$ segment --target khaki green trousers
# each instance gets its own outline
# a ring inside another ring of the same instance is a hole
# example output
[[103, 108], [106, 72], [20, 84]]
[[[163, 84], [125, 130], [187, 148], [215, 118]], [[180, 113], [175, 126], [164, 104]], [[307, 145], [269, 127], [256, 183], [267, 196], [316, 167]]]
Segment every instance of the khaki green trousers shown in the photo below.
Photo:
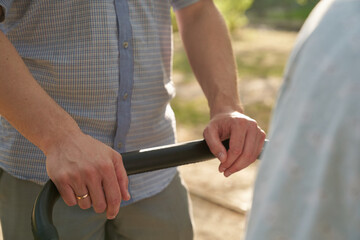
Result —
[[[96, 214], [93, 209], [83, 210], [76, 206], [72, 207], [68, 207], [60, 198], [55, 206], [53, 216], [55, 225], [62, 240], [97, 240], [103, 239], [156, 240], [189, 240], [193, 239], [193, 231], [192, 227], [189, 200], [187, 192], [178, 174], [177, 174], [167, 188], [160, 193], [154, 196], [121, 208], [117, 218], [111, 221], [107, 220], [105, 214]], [[4, 171], [0, 169], [0, 216], [3, 234], [3, 240], [22, 240], [33, 239], [31, 230], [30, 221], [31, 212], [33, 204], [37, 195], [41, 189], [41, 186], [31, 182], [20, 180], [11, 176]]]

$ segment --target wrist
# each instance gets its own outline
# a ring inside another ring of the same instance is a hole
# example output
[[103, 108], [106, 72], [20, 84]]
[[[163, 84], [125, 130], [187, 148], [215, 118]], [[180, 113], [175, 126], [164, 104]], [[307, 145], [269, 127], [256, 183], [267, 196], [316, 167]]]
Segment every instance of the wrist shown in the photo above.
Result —
[[51, 152], [56, 151], [56, 149], [60, 148], [65, 145], [69, 142], [74, 141], [84, 134], [80, 129], [74, 120], [73, 121], [69, 121], [71, 122], [67, 124], [61, 124], [61, 126], [51, 129], [42, 140], [39, 145], [39, 147], [43, 152], [46, 156], [47, 155]]
[[209, 104], [210, 110], [210, 118], [213, 118], [215, 115], [220, 114], [226, 113], [237, 112], [243, 113], [244, 112], [243, 107], [239, 99], [230, 98], [228, 100], [224, 97], [217, 100], [213, 99], [215, 100], [211, 103], [213, 104]]

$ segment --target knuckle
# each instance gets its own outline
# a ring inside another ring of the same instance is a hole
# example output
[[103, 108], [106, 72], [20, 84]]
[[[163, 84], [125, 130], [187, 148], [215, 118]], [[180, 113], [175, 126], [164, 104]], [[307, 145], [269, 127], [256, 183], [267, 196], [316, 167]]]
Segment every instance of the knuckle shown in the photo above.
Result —
[[119, 178], [119, 182], [120, 182], [127, 186], [129, 184], [129, 180], [127, 176], [126, 175], [124, 176], [120, 176]]
[[230, 148], [229, 151], [233, 154], [237, 156], [241, 154], [242, 153], [242, 149], [238, 146], [234, 146]]
[[258, 125], [256, 121], [254, 120], [250, 120], [248, 123], [249, 128], [256, 129], [258, 128]]
[[97, 172], [96, 168], [89, 166], [85, 168], [84, 168], [83, 172], [85, 176], [89, 178], [90, 179], [92, 179], [93, 176], [96, 176]]
[[203, 132], [203, 137], [206, 139], [211, 139], [213, 136], [217, 131], [212, 125], [210, 125], [206, 127]]
[[208, 127], [206, 127], [203, 132], [203, 137], [205, 138], [207, 138], [205, 137], [209, 135], [209, 131]]
[[69, 182], [69, 178], [70, 179], [68, 174], [64, 172], [60, 172], [55, 178], [54, 181], [56, 181], [56, 182], [61, 184], [65, 184]]
[[112, 163], [110, 162], [109, 162], [105, 161], [107, 162], [102, 162], [99, 167], [99, 169], [102, 173], [106, 174], [110, 173], [113, 169], [114, 168]]
[[68, 176], [68, 180], [71, 181], [71, 182], [76, 184], [81, 182], [81, 178], [82, 178], [78, 171], [72, 171], [67, 173]]
[[129, 184], [129, 180], [125, 177], [118, 177], [117, 179], [119, 187], [119, 189], [122, 189], [127, 188], [128, 184]]
[[260, 132], [260, 136], [261, 140], [265, 140], [266, 136], [266, 134], [262, 129]]
[[238, 118], [234, 118], [233, 120], [236, 124], [241, 125], [247, 124], [248, 123], [248, 119], [240, 117], [236, 117]]
[[108, 198], [108, 202], [107, 200], [109, 206], [115, 207], [120, 205], [121, 201], [121, 200], [120, 196], [116, 196], [118, 197], [113, 197], [109, 199]]
[[115, 161], [122, 161], [122, 157], [121, 154], [117, 153], [119, 152], [114, 151], [113, 158]]

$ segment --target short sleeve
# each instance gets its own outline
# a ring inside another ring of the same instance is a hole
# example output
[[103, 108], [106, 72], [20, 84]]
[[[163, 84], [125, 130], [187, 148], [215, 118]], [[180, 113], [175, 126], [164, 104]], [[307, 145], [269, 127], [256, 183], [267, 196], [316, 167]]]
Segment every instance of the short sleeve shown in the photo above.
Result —
[[0, 0], [0, 7], [2, 11], [0, 13], [0, 23], [4, 21], [8, 12], [9, 12], [9, 10], [14, 0]]
[[200, 0], [170, 0], [172, 6], [174, 11], [181, 9], [195, 3], [199, 1]]

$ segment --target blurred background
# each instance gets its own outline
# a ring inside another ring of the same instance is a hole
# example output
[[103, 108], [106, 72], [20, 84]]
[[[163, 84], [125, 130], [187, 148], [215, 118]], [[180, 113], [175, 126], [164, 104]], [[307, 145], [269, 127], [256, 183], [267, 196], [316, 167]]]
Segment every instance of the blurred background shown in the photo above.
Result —
[[[281, 85], [283, 71], [299, 30], [308, 15], [319, 0], [214, 0], [223, 15], [230, 30], [233, 47], [237, 63], [239, 82], [239, 90], [246, 114], [255, 119], [267, 133], [272, 110], [275, 104], [278, 90]], [[228, 178], [223, 177], [218, 171], [218, 160], [214, 160], [180, 167], [180, 171], [188, 187], [192, 203], [195, 226], [195, 240], [216, 240], [220, 239], [233, 240], [243, 239], [246, 222], [246, 217], [251, 207], [252, 190], [258, 166], [258, 162]], [[177, 120], [177, 126], [178, 142], [182, 142], [202, 138], [202, 132], [209, 119], [209, 111], [206, 100], [193, 74], [185, 53], [174, 20], [174, 62], [173, 77], [178, 92], [172, 104]]]

